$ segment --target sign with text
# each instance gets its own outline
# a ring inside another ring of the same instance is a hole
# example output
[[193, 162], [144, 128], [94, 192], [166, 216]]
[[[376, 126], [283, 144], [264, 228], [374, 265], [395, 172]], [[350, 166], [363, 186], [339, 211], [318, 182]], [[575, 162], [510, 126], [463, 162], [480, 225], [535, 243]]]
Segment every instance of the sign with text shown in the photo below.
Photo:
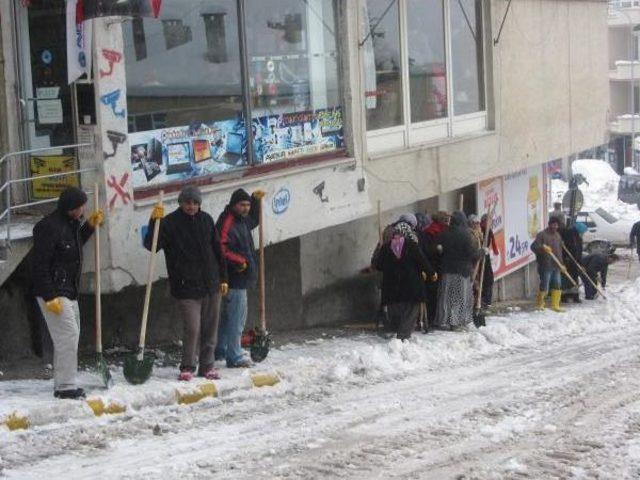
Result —
[[530, 248], [538, 232], [545, 227], [546, 197], [546, 189], [545, 172], [542, 165], [521, 170], [508, 175], [481, 182], [478, 186], [478, 202], [481, 214], [488, 213], [495, 204], [495, 212], [493, 222], [493, 228], [499, 252], [498, 256], [492, 255], [492, 264], [496, 278], [503, 277], [536, 259]]
[[[44, 176], [68, 172], [71, 172], [77, 168], [76, 158], [73, 156], [33, 156], [30, 160], [30, 167], [32, 177]], [[35, 199], [46, 199], [57, 198], [63, 190], [69, 186], [79, 186], [78, 175], [73, 172], [68, 175], [41, 179], [34, 179], [32, 182], [32, 194]]]

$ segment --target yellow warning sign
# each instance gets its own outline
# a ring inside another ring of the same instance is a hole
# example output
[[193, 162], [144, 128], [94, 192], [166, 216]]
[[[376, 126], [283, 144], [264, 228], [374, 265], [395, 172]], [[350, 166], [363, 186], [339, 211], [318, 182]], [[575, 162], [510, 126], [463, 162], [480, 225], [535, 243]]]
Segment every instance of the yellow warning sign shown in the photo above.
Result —
[[[31, 173], [32, 177], [44, 176], [75, 171], [77, 162], [74, 156], [35, 156], [31, 158]], [[32, 182], [32, 194], [35, 199], [44, 199], [57, 198], [64, 189], [69, 186], [79, 186], [78, 176], [76, 172], [63, 176], [40, 179], [34, 179]]]

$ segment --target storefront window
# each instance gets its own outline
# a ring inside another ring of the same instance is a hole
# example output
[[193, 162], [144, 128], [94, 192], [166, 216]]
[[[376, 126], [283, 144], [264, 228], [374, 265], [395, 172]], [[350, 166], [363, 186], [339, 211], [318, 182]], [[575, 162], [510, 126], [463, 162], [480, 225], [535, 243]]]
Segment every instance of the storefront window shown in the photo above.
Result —
[[403, 121], [403, 102], [401, 48], [400, 39], [399, 2], [394, 0], [367, 0], [365, 5], [366, 11], [364, 16], [366, 24], [364, 29], [365, 41], [363, 45], [365, 62], [365, 100], [367, 115], [367, 130], [374, 130], [401, 125]]
[[247, 2], [247, 41], [255, 163], [265, 163], [335, 150], [343, 147], [343, 134], [338, 71], [337, 32], [333, 0], [262, 0]]
[[243, 111], [237, 9], [236, 0], [163, 0], [160, 18], [138, 18], [123, 25], [125, 47], [129, 125], [132, 166], [134, 170], [134, 186], [141, 187], [218, 173], [242, 166], [247, 165], [246, 136], [242, 115]]
[[454, 114], [461, 115], [478, 112], [485, 110], [483, 37], [482, 22], [482, 0], [458, 0], [451, 3], [451, 36]]
[[447, 117], [446, 61], [444, 24], [445, 25], [443, 0], [408, 0], [407, 6], [409, 14], [407, 18], [408, 37], [411, 113], [411, 119], [413, 123]]

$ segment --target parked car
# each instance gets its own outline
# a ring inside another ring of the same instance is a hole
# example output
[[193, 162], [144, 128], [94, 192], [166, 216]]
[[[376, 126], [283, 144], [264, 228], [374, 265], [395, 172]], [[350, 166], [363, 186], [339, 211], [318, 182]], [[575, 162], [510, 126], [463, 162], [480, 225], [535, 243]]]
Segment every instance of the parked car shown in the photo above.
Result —
[[586, 224], [588, 229], [584, 236], [584, 242], [586, 250], [590, 253], [597, 251], [604, 252], [611, 252], [617, 247], [627, 247], [629, 243], [629, 237], [633, 222], [622, 220], [602, 208], [599, 208], [591, 212], [583, 211], [578, 213], [576, 217], [576, 222], [581, 222]]

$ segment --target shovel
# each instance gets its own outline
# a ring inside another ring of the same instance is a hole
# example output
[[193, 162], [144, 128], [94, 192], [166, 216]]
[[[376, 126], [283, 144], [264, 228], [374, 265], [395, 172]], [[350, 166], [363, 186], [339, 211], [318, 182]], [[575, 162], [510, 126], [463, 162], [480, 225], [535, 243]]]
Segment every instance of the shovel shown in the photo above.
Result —
[[[161, 219], [157, 219], [154, 224], [151, 251], [144, 302], [139, 343], [137, 352], [125, 359], [123, 372], [126, 379], [129, 383], [136, 385], [141, 384], [147, 381], [151, 375], [153, 367], [154, 356], [150, 354], [145, 354], [145, 344], [147, 324], [153, 278], [155, 267], [155, 260]], [[160, 191], [159, 202], [162, 206], [163, 198], [163, 191]]]
[[271, 342], [271, 337], [266, 328], [266, 302], [265, 279], [264, 239], [264, 234], [263, 219], [264, 221], [262, 200], [261, 199], [259, 217], [259, 313], [260, 325], [256, 328], [250, 350], [250, 355], [252, 360], [257, 363], [262, 362], [268, 355]]
[[[486, 325], [486, 316], [482, 309], [482, 294], [485, 268], [486, 268], [486, 255], [483, 251], [483, 256], [479, 265], [479, 272], [480, 276], [479, 281], [479, 288], [473, 315], [473, 322], [477, 329]], [[483, 241], [483, 249], [488, 247], [489, 239], [489, 234], [491, 230], [496, 206], [495, 203], [487, 216]], [[492, 268], [490, 264], [488, 268]]]
[[563, 250], [569, 257], [582, 273], [584, 278], [586, 278], [590, 283], [602, 297], [606, 300], [607, 298], [604, 292], [597, 283], [593, 281], [584, 268], [574, 257], [565, 245], [563, 245]]
[[[101, 277], [100, 242], [100, 225], [95, 228], [94, 236], [95, 242], [95, 297], [96, 339], [96, 370], [101, 377], [106, 388], [112, 387], [113, 382], [111, 374], [107, 364], [103, 356], [102, 346], [101, 299]], [[94, 185], [94, 195], [95, 209], [99, 210], [99, 186], [96, 182]]]

